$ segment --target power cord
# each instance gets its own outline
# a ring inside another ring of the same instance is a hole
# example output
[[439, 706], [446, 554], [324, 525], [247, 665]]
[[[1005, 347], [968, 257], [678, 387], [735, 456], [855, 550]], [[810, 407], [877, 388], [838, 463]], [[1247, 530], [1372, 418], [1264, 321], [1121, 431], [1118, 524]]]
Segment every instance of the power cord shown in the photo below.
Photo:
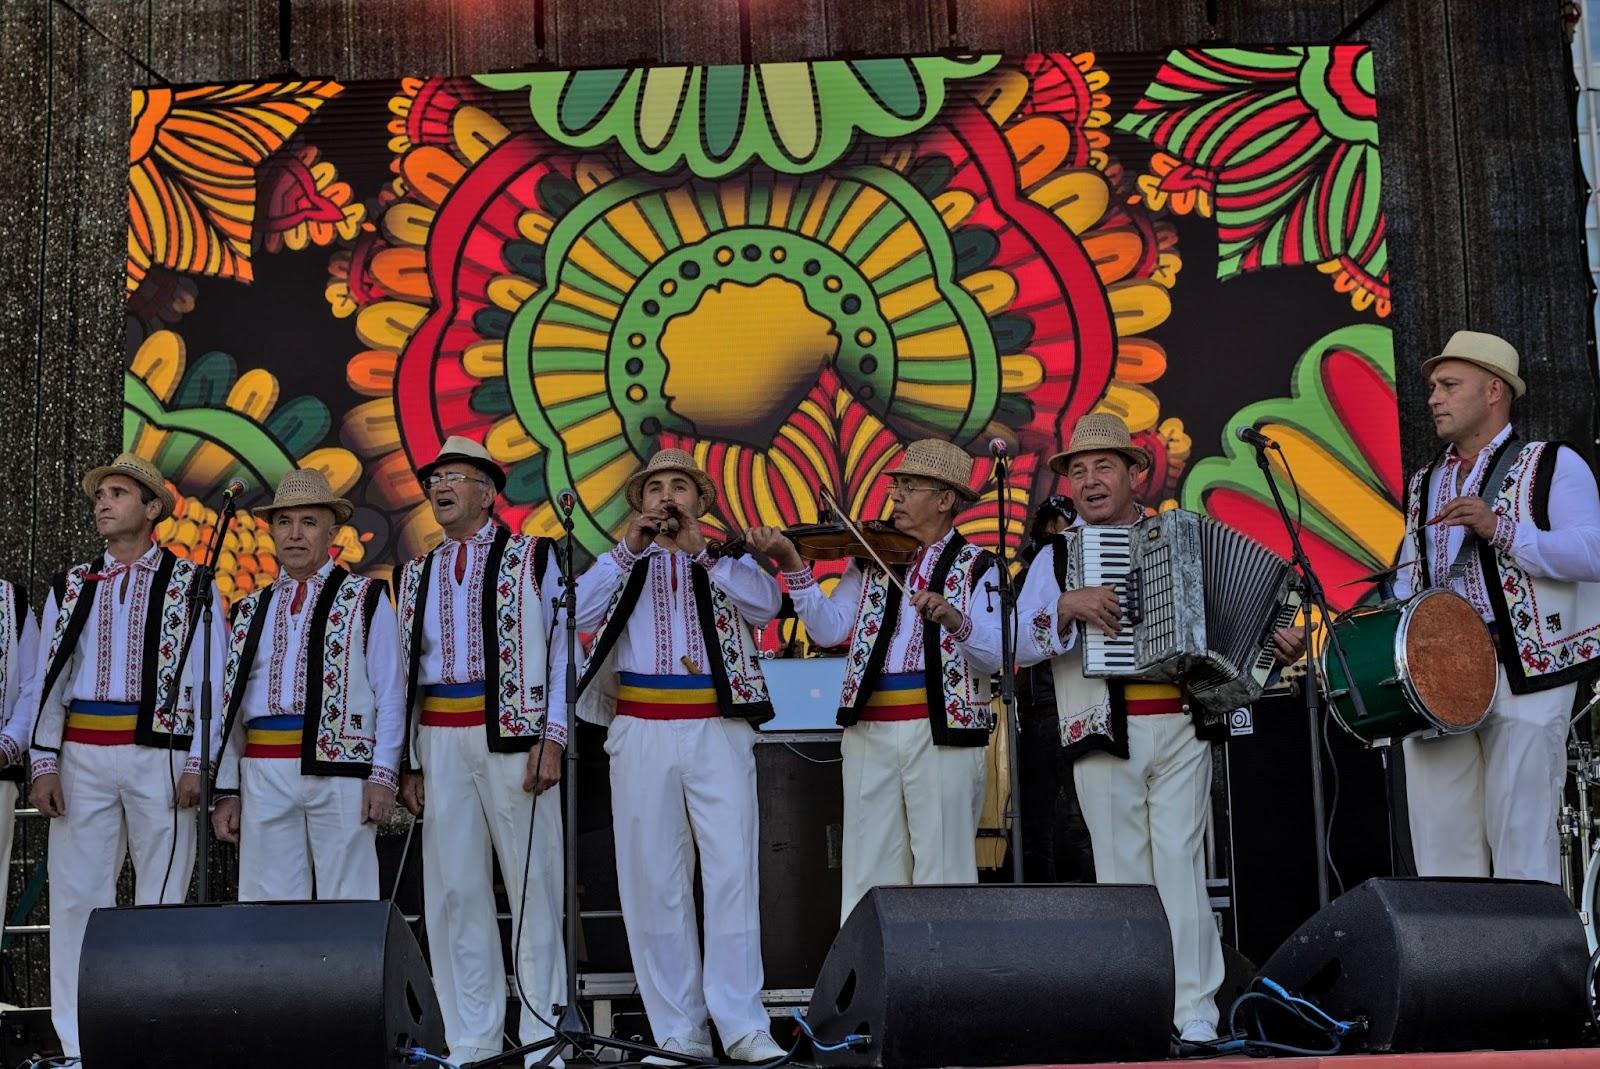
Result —
[[[1227, 1034], [1208, 1042], [1194, 1042], [1177, 1039], [1175, 1044], [1180, 1058], [1206, 1058], [1233, 1053], [1262, 1054], [1272, 1053], [1314, 1057], [1325, 1057], [1341, 1053], [1345, 1041], [1364, 1033], [1367, 1027], [1366, 1020], [1341, 1021], [1331, 1016], [1311, 1002], [1291, 993], [1269, 977], [1257, 977], [1254, 982], [1267, 990], [1263, 991], [1246, 990], [1234, 1003], [1229, 1014]], [[1260, 1008], [1273, 1007], [1281, 1014], [1288, 1014], [1299, 1026], [1327, 1037], [1328, 1045], [1322, 1048], [1306, 1047], [1268, 1039]], [[1248, 1006], [1253, 1012], [1253, 1032], [1241, 1026], [1240, 1014]]]
[[[815, 1051], [825, 1053], [849, 1049], [869, 1049], [872, 1041], [870, 1036], [853, 1033], [848, 1034], [839, 1043], [827, 1044], [818, 1041], [809, 1022], [799, 1009], [793, 1009], [791, 1013], [799, 1029]], [[792, 1058], [801, 1045], [797, 1041], [784, 1058], [767, 1064], [774, 1066], [780, 1065]]]

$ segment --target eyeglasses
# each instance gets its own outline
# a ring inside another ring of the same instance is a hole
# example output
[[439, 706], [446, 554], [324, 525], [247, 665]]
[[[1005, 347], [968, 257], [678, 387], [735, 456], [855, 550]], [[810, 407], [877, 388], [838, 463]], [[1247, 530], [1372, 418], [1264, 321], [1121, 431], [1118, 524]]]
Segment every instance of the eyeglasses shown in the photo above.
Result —
[[424, 487], [430, 491], [442, 486], [448, 486], [463, 482], [472, 482], [484, 485], [490, 485], [487, 480], [468, 475], [460, 472], [448, 472], [430, 475], [423, 483]]
[[941, 492], [948, 488], [942, 486], [930, 485], [907, 484], [892, 480], [890, 490], [892, 495], [905, 496], [918, 491]]

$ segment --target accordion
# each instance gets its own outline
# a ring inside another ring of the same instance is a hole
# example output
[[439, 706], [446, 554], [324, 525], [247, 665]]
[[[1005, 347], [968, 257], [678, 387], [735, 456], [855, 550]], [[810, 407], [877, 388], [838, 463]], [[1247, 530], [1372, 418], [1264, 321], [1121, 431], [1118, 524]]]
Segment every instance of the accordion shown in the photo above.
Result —
[[1115, 638], [1092, 626], [1084, 627], [1083, 670], [1086, 676], [1181, 682], [1192, 700], [1211, 713], [1227, 712], [1258, 699], [1274, 666], [1273, 631], [1292, 623], [1302, 603], [1298, 591], [1289, 588], [1293, 570], [1287, 561], [1224, 524], [1191, 512], [1173, 509], [1126, 527], [1082, 527], [1069, 538], [1065, 573], [1068, 586], [1113, 586], [1123, 604], [1123, 628]]

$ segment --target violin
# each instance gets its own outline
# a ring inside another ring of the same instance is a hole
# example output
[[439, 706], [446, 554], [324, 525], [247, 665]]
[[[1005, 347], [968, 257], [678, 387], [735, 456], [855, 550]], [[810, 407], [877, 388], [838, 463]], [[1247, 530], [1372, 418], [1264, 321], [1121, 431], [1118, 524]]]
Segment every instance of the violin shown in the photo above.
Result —
[[[792, 542], [803, 559], [814, 561], [832, 561], [858, 557], [869, 559], [875, 554], [885, 565], [908, 565], [913, 562], [920, 544], [914, 536], [896, 530], [890, 521], [868, 520], [856, 525], [855, 531], [841, 522], [822, 522], [786, 528], [783, 533]], [[748, 551], [743, 536], [717, 542], [707, 542], [707, 552], [714, 559], [724, 556], [737, 557]]]

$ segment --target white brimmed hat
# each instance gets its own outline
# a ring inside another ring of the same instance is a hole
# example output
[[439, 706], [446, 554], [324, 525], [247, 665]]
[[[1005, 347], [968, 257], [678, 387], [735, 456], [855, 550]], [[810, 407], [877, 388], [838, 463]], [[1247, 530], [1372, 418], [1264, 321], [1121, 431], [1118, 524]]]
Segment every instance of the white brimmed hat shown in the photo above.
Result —
[[715, 501], [716, 487], [710, 477], [698, 467], [692, 455], [685, 450], [669, 448], [656, 452], [646, 464], [628, 479], [625, 490], [628, 503], [636, 511], [641, 508], [643, 488], [646, 481], [655, 474], [670, 471], [680, 472], [690, 476], [697, 486], [700, 494], [700, 514], [707, 512]]
[[1090, 413], [1080, 418], [1074, 426], [1072, 437], [1066, 450], [1051, 457], [1048, 466], [1059, 474], [1066, 474], [1066, 467], [1071, 457], [1080, 453], [1102, 451], [1116, 452], [1126, 457], [1138, 469], [1148, 469], [1151, 464], [1151, 455], [1147, 450], [1132, 444], [1130, 431], [1124, 421], [1114, 413]]
[[336, 525], [346, 523], [353, 514], [354, 508], [350, 501], [335, 495], [327, 478], [319, 469], [297, 469], [285, 475], [276, 488], [274, 499], [269, 505], [256, 507], [253, 511], [269, 521], [276, 511], [295, 508], [325, 507], [333, 512]]
[[906, 476], [920, 476], [940, 482], [954, 491], [965, 501], [974, 501], [980, 496], [970, 485], [973, 468], [973, 459], [969, 454], [952, 443], [941, 439], [921, 439], [905, 447], [897, 466], [882, 473], [885, 477]]
[[1517, 349], [1500, 336], [1482, 332], [1462, 330], [1455, 332], [1439, 354], [1422, 363], [1422, 373], [1426, 377], [1439, 362], [1452, 359], [1471, 363], [1504, 380], [1512, 389], [1514, 398], [1521, 398], [1526, 392], [1525, 382], [1520, 376], [1520, 359]]

